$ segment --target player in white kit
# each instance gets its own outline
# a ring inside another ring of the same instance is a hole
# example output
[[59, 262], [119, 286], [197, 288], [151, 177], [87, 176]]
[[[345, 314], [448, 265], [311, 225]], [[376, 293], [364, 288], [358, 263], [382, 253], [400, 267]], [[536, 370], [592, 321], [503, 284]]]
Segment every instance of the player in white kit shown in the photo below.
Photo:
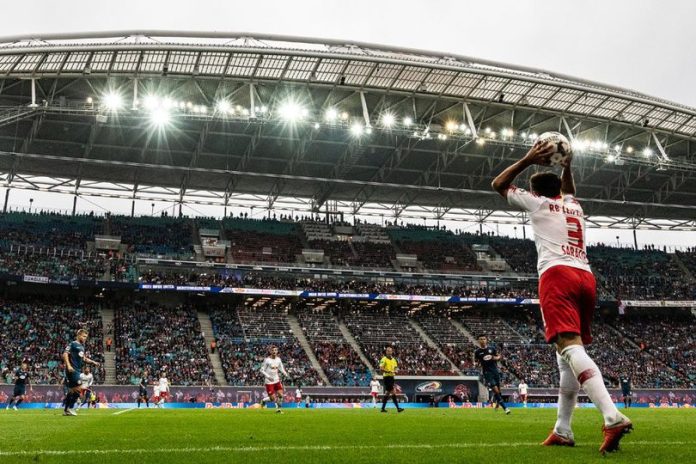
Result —
[[153, 389], [153, 401], [156, 407], [160, 408], [161, 407], [160, 398], [160, 388], [159, 384], [154, 384]]
[[528, 386], [524, 380], [523, 378], [518, 386], [518, 392], [520, 399], [523, 403], [525, 408], [526, 407], [527, 407]]
[[157, 404], [160, 405], [164, 404], [165, 400], [168, 399], [169, 395], [170, 385], [165, 373], [161, 373], [159, 381], [159, 400]]
[[[285, 377], [289, 377], [285, 369], [282, 362], [278, 356], [278, 348], [274, 346], [271, 346], [269, 351], [270, 355], [263, 361], [260, 371], [264, 377], [265, 389], [271, 401], [275, 403], [277, 413], [281, 413], [282, 402], [283, 398], [283, 386], [280, 377], [281, 372]], [[266, 403], [262, 400], [262, 404]]]
[[512, 185], [515, 178], [532, 165], [549, 165], [549, 156], [557, 150], [552, 143], [538, 141], [524, 157], [507, 168], [492, 181], [492, 188], [506, 198], [509, 204], [527, 212], [530, 216], [538, 256], [539, 290], [540, 306], [545, 328], [546, 342], [556, 344], [557, 363], [560, 371], [558, 418], [553, 431], [542, 444], [546, 446], [575, 446], [571, 422], [579, 390], [581, 386], [602, 414], [604, 440], [599, 450], [603, 454], [617, 450], [622, 436], [633, 428], [631, 421], [617, 410], [607, 390], [600, 370], [584, 349], [584, 345], [592, 343], [591, 324], [596, 302], [596, 284], [587, 259], [585, 243], [585, 223], [583, 210], [575, 196], [576, 191], [569, 160], [560, 177], [551, 171], [533, 174], [530, 179], [531, 193]]
[[377, 379], [373, 378], [370, 382], [369, 387], [370, 385], [370, 394], [372, 398], [372, 401], [373, 407], [377, 407], [377, 399], [379, 395], [380, 389], [380, 383]]
[[92, 387], [94, 380], [94, 378], [89, 367], [84, 367], [83, 371], [80, 375], [81, 387], [81, 396], [78, 400], [77, 408], [79, 409], [82, 405], [86, 403], [89, 409], [90, 400], [92, 393]]

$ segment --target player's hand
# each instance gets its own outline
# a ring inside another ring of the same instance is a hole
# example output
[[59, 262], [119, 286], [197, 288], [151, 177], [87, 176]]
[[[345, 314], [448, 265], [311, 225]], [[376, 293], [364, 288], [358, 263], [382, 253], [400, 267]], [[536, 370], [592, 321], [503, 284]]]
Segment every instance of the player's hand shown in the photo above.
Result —
[[555, 149], [552, 143], [548, 142], [537, 141], [522, 159], [529, 164], [534, 164], [541, 165], [545, 166], [550, 164], [549, 157], [553, 154]]
[[67, 368], [68, 372], [74, 372], [75, 370], [72, 366], [68, 366]]

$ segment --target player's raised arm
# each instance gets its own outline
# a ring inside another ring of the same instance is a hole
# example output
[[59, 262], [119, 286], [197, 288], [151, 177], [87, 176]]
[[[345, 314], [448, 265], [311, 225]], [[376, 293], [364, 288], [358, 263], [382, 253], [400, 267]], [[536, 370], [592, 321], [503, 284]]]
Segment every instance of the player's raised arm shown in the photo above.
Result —
[[507, 168], [492, 181], [491, 185], [494, 190], [504, 197], [517, 176], [523, 172], [528, 167], [535, 164], [543, 165], [548, 164], [548, 159], [555, 149], [551, 143], [543, 143], [539, 141], [534, 144], [524, 157]]
[[572, 173], [571, 166], [571, 161], [569, 159], [568, 164], [563, 167], [561, 178], [561, 193], [565, 195], [576, 195], [576, 189]]

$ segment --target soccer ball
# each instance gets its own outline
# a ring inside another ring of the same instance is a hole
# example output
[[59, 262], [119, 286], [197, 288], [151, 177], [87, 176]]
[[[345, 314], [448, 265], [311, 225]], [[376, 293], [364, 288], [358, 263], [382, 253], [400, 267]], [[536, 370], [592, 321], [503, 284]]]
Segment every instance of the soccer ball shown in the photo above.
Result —
[[538, 141], [544, 143], [549, 142], [555, 145], [556, 150], [549, 156], [549, 166], [555, 167], [556, 166], [565, 166], [572, 158], [572, 151], [570, 143], [565, 136], [558, 132], [545, 132], [539, 136]]

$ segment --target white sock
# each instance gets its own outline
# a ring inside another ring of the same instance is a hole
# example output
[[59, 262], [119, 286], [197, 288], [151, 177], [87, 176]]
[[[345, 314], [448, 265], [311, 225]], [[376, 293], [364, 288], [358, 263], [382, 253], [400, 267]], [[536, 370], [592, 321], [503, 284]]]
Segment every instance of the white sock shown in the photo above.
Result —
[[563, 350], [561, 354], [563, 358], [570, 366], [576, 378], [595, 406], [599, 409], [603, 416], [605, 425], [608, 426], [614, 425], [624, 420], [625, 416], [619, 412], [612, 400], [605, 386], [601, 372], [595, 363], [589, 356], [582, 345], [571, 345]]
[[554, 428], [554, 432], [564, 437], [572, 439], [574, 438], [571, 426], [572, 417], [577, 400], [580, 385], [575, 376], [569, 364], [562, 358], [560, 354], [556, 353], [557, 362], [560, 374], [557, 420]]

